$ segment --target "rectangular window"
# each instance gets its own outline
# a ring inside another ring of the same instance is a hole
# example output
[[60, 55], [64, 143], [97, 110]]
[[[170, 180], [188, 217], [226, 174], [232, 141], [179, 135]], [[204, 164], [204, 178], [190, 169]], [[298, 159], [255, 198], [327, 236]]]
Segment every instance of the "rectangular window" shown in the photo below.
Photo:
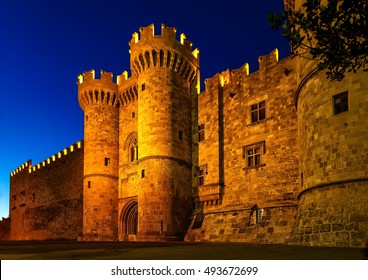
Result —
[[201, 165], [203, 166], [199, 166], [198, 173], [198, 186], [203, 186], [205, 183], [205, 177], [207, 173], [207, 165]]
[[20, 192], [20, 201], [21, 205], [20, 203], [21, 206], [25, 205], [25, 191], [21, 191], [23, 192]]
[[12, 198], [12, 209], [16, 208], [16, 195], [13, 195]]
[[146, 89], [145, 84], [144, 82], [141, 86], [141, 90], [144, 91]]
[[204, 140], [205, 138], [205, 126], [204, 124], [200, 124], [198, 127], [198, 142], [200, 142]]
[[262, 156], [265, 152], [265, 142], [264, 141], [256, 143], [243, 147], [243, 156], [246, 160], [246, 164], [248, 168], [260, 166], [263, 164], [262, 160]]
[[266, 117], [265, 105], [265, 101], [261, 101], [261, 102], [254, 104], [250, 106], [251, 114], [251, 121], [252, 123], [260, 121], [265, 119]]
[[88, 188], [91, 188], [91, 181], [88, 181]]
[[105, 166], [110, 166], [110, 158], [105, 158]]
[[183, 140], [183, 131], [181, 130], [179, 130], [179, 134], [178, 137], [179, 135], [179, 140]]
[[334, 109], [334, 113], [335, 115], [343, 112], [348, 111], [348, 91], [341, 93], [333, 96]]
[[145, 169], [141, 170], [141, 178], [145, 178], [145, 170], [143, 170]]
[[258, 205], [256, 205], [252, 207], [250, 211], [250, 216], [248, 225], [252, 226], [253, 225], [261, 224], [262, 220], [263, 213], [263, 209], [259, 208]]

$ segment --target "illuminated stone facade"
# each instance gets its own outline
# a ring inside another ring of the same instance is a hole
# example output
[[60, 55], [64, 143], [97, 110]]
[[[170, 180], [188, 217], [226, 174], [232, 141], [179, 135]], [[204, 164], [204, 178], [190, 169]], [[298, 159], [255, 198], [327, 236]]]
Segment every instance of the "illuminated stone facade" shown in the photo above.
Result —
[[368, 161], [368, 106], [366, 73], [349, 74], [343, 82], [328, 82], [323, 73], [318, 73], [298, 59], [289, 57], [279, 61], [277, 49], [259, 59], [259, 70], [249, 74], [248, 63], [238, 69], [225, 71], [205, 80], [205, 90], [199, 93], [199, 53], [183, 35], [177, 41], [175, 28], [162, 26], [161, 34], [157, 35], [152, 25], [140, 29], [140, 34], [134, 33], [130, 45], [132, 77], [128, 77], [126, 71], [113, 82], [113, 74], [102, 71], [98, 79], [93, 71], [86, 72], [78, 78], [78, 100], [84, 112], [85, 132], [84, 142], [76, 144], [34, 167], [29, 161], [11, 174], [11, 239], [57, 239], [141, 241], [185, 240], [190, 241], [233, 241], [331, 246], [366, 246], [368, 225]]

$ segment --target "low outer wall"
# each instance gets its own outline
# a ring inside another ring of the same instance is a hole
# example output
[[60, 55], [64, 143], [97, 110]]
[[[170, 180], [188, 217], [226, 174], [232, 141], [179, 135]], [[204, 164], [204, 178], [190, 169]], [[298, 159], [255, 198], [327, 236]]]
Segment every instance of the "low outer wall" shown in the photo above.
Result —
[[294, 218], [296, 211], [296, 205], [290, 205], [288, 206], [281, 206], [269, 208], [263, 208], [262, 216], [262, 220], [259, 224], [249, 225], [251, 213], [250, 209], [244, 210], [210, 213], [205, 213], [202, 225], [200, 228], [193, 229], [194, 220], [192, 223], [191, 227], [187, 233], [185, 240], [189, 241], [232, 242], [276, 243], [287, 243], [294, 222]]
[[355, 182], [350, 182], [334, 184], [314, 188], [302, 193], [300, 197], [300, 202], [296, 219], [296, 228], [292, 234], [291, 243], [301, 245], [321, 246], [342, 247], [366, 247], [368, 240], [368, 203], [368, 181], [359, 181]]
[[77, 240], [82, 231], [83, 209], [83, 147], [75, 145], [72, 152], [69, 148], [66, 153], [62, 152], [50, 158], [48, 163], [38, 165], [30, 172], [27, 168], [12, 176], [10, 185], [11, 191], [11, 201], [10, 206], [11, 228], [10, 238], [13, 240], [35, 240], [60, 239]]

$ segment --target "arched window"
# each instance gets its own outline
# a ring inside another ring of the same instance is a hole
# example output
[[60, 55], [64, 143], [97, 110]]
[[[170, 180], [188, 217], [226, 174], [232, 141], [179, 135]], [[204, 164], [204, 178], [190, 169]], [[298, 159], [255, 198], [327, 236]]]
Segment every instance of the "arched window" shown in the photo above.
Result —
[[124, 149], [126, 153], [127, 162], [133, 162], [137, 160], [138, 160], [138, 136], [137, 132], [131, 132], [128, 136], [126, 140], [124, 145]]
[[129, 147], [129, 161], [132, 162], [138, 159], [138, 144], [137, 139], [134, 139], [131, 143]]

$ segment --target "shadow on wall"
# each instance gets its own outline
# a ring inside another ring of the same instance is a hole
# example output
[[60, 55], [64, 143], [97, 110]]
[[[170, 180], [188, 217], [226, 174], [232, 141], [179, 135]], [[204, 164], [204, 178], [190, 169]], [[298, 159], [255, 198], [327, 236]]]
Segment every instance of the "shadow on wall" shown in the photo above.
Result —
[[4, 218], [4, 216], [0, 222], [0, 240], [9, 240], [10, 236], [10, 218]]

